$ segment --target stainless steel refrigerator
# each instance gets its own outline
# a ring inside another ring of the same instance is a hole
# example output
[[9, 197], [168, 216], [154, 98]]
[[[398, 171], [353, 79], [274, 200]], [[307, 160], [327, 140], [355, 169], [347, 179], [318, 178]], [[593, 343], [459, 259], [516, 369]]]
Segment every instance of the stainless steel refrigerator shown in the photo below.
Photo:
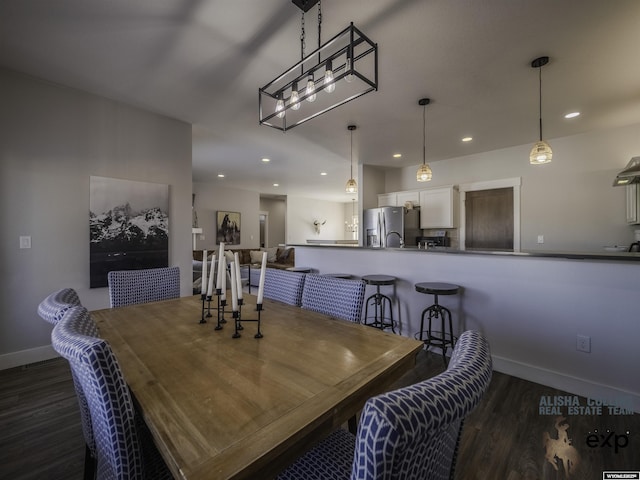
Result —
[[367, 209], [363, 211], [363, 231], [365, 236], [364, 241], [365, 246], [369, 247], [386, 248], [384, 247], [397, 248], [401, 246], [401, 238], [404, 246], [417, 246], [417, 237], [421, 236], [422, 232], [419, 227], [419, 209], [416, 208], [409, 210], [404, 207], [379, 207], [381, 208]]

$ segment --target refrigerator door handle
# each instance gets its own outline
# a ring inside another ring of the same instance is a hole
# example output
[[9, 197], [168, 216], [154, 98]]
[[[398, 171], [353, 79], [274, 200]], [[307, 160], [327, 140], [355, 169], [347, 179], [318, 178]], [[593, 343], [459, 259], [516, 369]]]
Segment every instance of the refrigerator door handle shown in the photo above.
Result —
[[386, 228], [386, 217], [384, 212], [381, 212], [382, 220], [381, 244], [382, 248], [386, 248], [387, 239], [386, 237], [387, 233]]

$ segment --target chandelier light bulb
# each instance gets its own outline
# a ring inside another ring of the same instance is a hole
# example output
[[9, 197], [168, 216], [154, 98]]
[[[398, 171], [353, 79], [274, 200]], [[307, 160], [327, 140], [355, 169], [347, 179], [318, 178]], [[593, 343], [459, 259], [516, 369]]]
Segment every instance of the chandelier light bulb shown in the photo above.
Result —
[[327, 92], [331, 93], [335, 91], [335, 86], [334, 77], [332, 69], [332, 63], [329, 59], [326, 63], [326, 67], [324, 77], [324, 87]]
[[277, 116], [278, 118], [282, 118], [285, 116], [285, 112], [284, 108], [285, 108], [284, 104], [284, 100], [283, 100], [281, 95], [280, 95], [276, 103], [275, 111], [277, 112]]
[[290, 100], [290, 104], [292, 109], [297, 111], [300, 107], [299, 99], [298, 86], [297, 82], [293, 82], [292, 90]]
[[350, 83], [352, 82], [354, 77], [352, 73], [350, 73], [352, 69], [352, 64], [350, 51], [348, 50], [347, 49], [347, 54], [346, 61], [345, 70], [347, 73], [344, 78], [346, 82]]
[[306, 85], [307, 101], [312, 102], [316, 100], [317, 95], [315, 92], [315, 81], [312, 73], [308, 77], [307, 83]]

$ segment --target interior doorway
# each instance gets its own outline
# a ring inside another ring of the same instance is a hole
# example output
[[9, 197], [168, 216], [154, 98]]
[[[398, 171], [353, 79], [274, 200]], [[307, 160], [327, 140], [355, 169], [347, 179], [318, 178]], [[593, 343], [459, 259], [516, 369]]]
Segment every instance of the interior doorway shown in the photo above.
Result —
[[464, 250], [485, 250], [520, 251], [520, 192], [521, 178], [514, 178], [489, 181], [460, 185], [460, 218], [459, 249]]
[[473, 191], [466, 192], [465, 213], [465, 250], [490, 250], [513, 251], [513, 187]]
[[268, 212], [259, 212], [259, 226], [260, 248], [264, 248], [269, 245], [268, 240]]

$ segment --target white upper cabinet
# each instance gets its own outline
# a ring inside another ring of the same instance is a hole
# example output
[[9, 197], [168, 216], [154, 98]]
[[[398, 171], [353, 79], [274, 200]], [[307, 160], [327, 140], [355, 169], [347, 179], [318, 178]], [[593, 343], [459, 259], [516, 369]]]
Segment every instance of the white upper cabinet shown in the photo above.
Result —
[[385, 194], [378, 194], [378, 207], [391, 206], [398, 206], [397, 201], [397, 193], [387, 193]]
[[448, 186], [423, 190], [419, 192], [420, 214], [420, 228], [424, 229], [431, 228], [457, 228], [457, 189], [453, 186]]
[[407, 191], [393, 192], [382, 194], [378, 194], [378, 207], [389, 206], [405, 206], [406, 202], [410, 201], [414, 207], [419, 205], [419, 191]]
[[413, 206], [420, 206], [419, 191], [415, 191], [411, 191], [397, 192], [397, 206], [406, 206], [406, 203], [410, 201]]

